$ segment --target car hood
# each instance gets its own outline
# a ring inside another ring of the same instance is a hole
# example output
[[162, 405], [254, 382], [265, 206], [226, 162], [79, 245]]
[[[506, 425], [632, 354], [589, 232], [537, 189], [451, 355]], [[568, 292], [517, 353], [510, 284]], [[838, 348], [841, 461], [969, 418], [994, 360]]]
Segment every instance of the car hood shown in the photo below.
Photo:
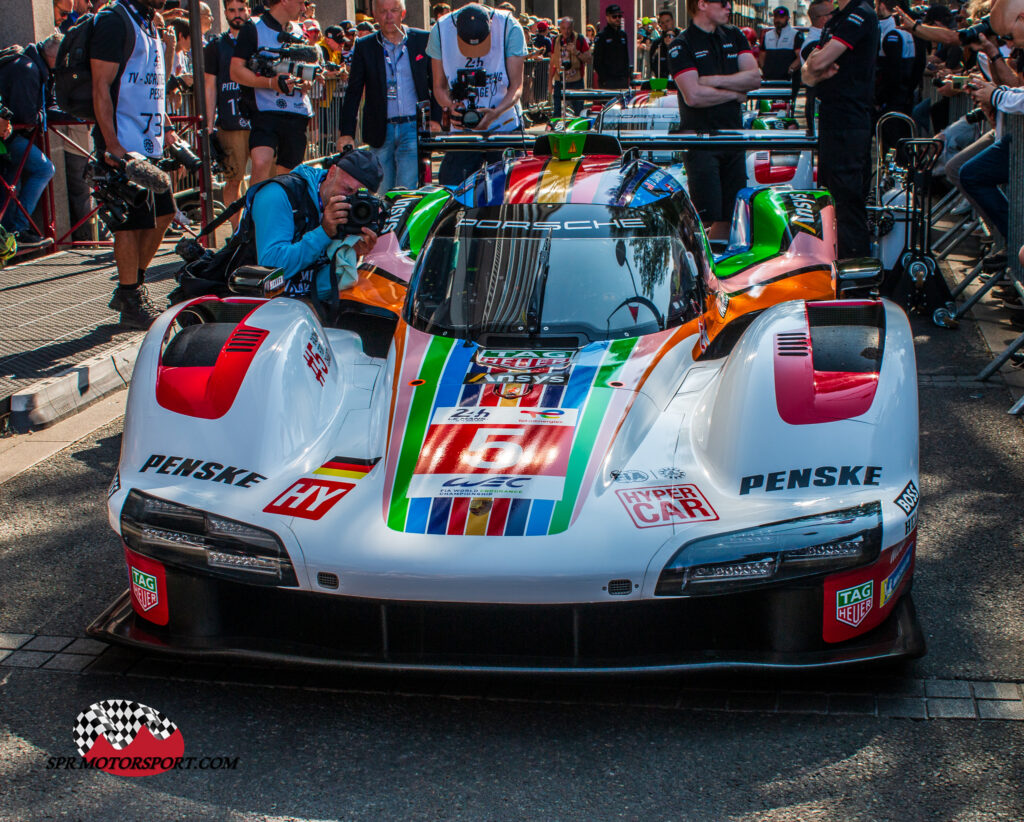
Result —
[[409, 533], [434, 533], [432, 523], [445, 522], [445, 534], [509, 536], [556, 534], [569, 529], [603, 465], [623, 465], [672, 397], [691, 357], [694, 324], [642, 337], [592, 343], [578, 350], [543, 347], [488, 347], [426, 334], [405, 326], [396, 337], [396, 355], [384, 469], [383, 514], [389, 529]]

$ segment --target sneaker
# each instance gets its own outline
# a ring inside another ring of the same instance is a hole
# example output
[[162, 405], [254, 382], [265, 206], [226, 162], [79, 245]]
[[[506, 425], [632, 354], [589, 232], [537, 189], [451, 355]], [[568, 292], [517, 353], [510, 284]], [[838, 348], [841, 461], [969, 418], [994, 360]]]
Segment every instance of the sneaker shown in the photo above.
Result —
[[47, 240], [31, 231], [26, 230], [15, 232], [15, 237], [19, 248], [24, 248], [38, 246], [46, 244]]
[[116, 289], [109, 305], [111, 309], [120, 311], [120, 324], [145, 330], [149, 328], [155, 320], [162, 312], [150, 299], [144, 285], [140, 285], [138, 289]]

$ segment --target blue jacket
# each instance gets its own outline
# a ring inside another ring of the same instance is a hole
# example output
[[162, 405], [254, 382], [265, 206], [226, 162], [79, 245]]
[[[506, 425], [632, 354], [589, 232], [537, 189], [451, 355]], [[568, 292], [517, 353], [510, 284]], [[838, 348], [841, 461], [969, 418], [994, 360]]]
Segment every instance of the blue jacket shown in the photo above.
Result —
[[[291, 242], [295, 231], [294, 220], [287, 217], [293, 213], [288, 197], [281, 185], [269, 184], [263, 186], [255, 193], [252, 204], [252, 215], [255, 231], [258, 265], [281, 268], [287, 276], [293, 276], [315, 265], [325, 254], [331, 240], [321, 226], [307, 232], [296, 242]], [[319, 187], [327, 172], [314, 166], [300, 165], [291, 172], [306, 181], [309, 196], [322, 212]], [[329, 266], [325, 261], [316, 271], [319, 282], [321, 273], [329, 275]]]

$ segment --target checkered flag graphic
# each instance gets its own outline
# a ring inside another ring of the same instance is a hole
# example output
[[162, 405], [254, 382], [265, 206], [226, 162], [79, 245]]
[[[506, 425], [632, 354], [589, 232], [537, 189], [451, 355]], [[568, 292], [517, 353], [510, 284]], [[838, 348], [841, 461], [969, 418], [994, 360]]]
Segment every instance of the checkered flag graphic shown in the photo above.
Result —
[[157, 740], [167, 739], [177, 730], [177, 726], [163, 714], [155, 709], [137, 702], [119, 699], [112, 699], [93, 704], [78, 716], [74, 732], [74, 739], [80, 755], [85, 757], [99, 737], [103, 735], [115, 750], [123, 750], [133, 741], [144, 724]]

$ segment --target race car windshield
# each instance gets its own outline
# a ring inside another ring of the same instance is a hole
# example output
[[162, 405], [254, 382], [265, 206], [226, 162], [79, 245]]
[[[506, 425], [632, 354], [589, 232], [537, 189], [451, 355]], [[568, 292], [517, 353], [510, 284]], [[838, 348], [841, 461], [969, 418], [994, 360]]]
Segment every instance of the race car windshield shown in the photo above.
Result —
[[409, 324], [429, 333], [486, 342], [495, 336], [531, 339], [574, 338], [581, 344], [601, 340], [637, 336], [675, 326], [695, 316], [700, 302], [700, 269], [694, 256], [660, 216], [640, 215], [639, 210], [601, 206], [573, 206], [544, 209], [536, 205], [469, 209], [441, 226], [418, 262], [408, 309]]

